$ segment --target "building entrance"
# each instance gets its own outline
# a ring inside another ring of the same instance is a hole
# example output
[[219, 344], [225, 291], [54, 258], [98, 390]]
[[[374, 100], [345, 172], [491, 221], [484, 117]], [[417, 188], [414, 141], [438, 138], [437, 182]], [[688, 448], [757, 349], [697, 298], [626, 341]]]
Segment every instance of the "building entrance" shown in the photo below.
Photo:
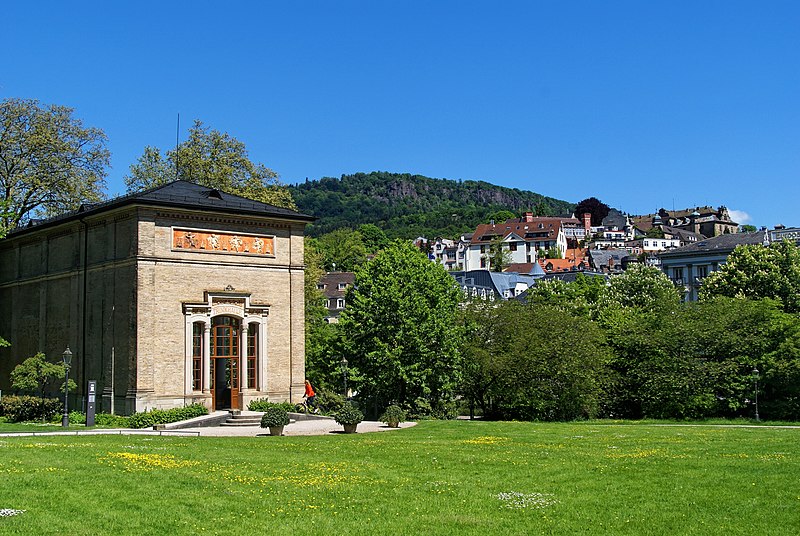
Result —
[[240, 324], [238, 319], [228, 316], [217, 316], [212, 319], [210, 353], [211, 361], [211, 390], [214, 409], [240, 409], [239, 400], [239, 365], [241, 357], [240, 352]]

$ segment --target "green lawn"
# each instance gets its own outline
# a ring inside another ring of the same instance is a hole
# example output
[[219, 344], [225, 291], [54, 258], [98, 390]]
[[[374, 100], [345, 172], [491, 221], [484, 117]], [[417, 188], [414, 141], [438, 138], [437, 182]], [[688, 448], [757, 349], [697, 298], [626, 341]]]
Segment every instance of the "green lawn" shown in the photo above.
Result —
[[298, 535], [491, 534], [713, 534], [780, 535], [800, 533], [800, 428], [683, 427], [598, 423], [556, 424], [429, 421], [397, 432], [311, 437], [218, 438], [125, 436], [0, 437], [0, 509], [26, 510], [13, 517], [0, 517], [0, 534], [294, 534]]

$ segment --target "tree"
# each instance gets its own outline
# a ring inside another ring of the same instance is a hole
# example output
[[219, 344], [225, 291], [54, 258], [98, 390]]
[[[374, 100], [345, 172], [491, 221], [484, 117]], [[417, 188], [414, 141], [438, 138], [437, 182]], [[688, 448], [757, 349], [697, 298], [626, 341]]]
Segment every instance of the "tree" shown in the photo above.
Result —
[[647, 313], [659, 309], [674, 309], [681, 302], [681, 294], [674, 285], [660, 269], [639, 264], [632, 264], [623, 274], [612, 276], [599, 301], [600, 311], [624, 308], [636, 308]]
[[[43, 398], [51, 383], [56, 382], [65, 376], [65, 365], [62, 363], [54, 363], [47, 361], [45, 354], [41, 353], [35, 355], [27, 359], [15, 367], [10, 376], [11, 380], [12, 388], [18, 391], [32, 393]], [[69, 388], [74, 392], [77, 387], [74, 381], [69, 379]], [[61, 386], [62, 393], [64, 388], [62, 381]]]
[[595, 416], [598, 411], [607, 362], [610, 356], [602, 331], [588, 319], [574, 317], [571, 313], [548, 306], [527, 307], [515, 302], [503, 302], [493, 306], [477, 305], [466, 310], [468, 332], [465, 336], [462, 393], [466, 398], [480, 406], [485, 416], [495, 418], [537, 420], [569, 420]]
[[[800, 334], [800, 318], [780, 311], [777, 302], [769, 300], [746, 300], [718, 297], [701, 302], [687, 303], [673, 310], [649, 315], [631, 314], [610, 329], [608, 337], [617, 357], [612, 365], [620, 379], [614, 415], [631, 418], [690, 418], [752, 416], [753, 382], [751, 371], [756, 366], [763, 375], [761, 386], [763, 399], [772, 414], [786, 416], [800, 409], [797, 385], [792, 383], [797, 377], [797, 353], [789, 351]], [[787, 402], [781, 410], [777, 408], [783, 399]]]
[[700, 298], [705, 299], [715, 296], [725, 296], [752, 299], [770, 298], [780, 300], [784, 311], [791, 313], [800, 312], [800, 250], [794, 242], [787, 240], [767, 245], [740, 245], [729, 255], [725, 264], [718, 270], [706, 277], [700, 290]]
[[587, 276], [578, 272], [575, 282], [566, 282], [560, 279], [539, 280], [527, 293], [527, 303], [534, 307], [549, 306], [579, 316], [590, 318], [597, 307], [598, 302], [606, 287], [606, 279], [601, 276]]
[[651, 227], [644, 235], [648, 238], [652, 238], [663, 239], [665, 235], [663, 229], [659, 227]]
[[[7, 233], [7, 230], [5, 220], [5, 216], [7, 212], [6, 206], [7, 207], [9, 203], [7, 199], [0, 199], [0, 241], [4, 238]], [[0, 348], [10, 346], [10, 343], [4, 339], [0, 335]]]
[[587, 213], [591, 213], [591, 226], [598, 226], [602, 224], [602, 220], [608, 215], [610, 210], [609, 206], [603, 203], [595, 197], [590, 197], [579, 202], [576, 206], [574, 212], [575, 216], [581, 219], [583, 214]]
[[188, 139], [179, 145], [177, 149], [167, 150], [165, 158], [157, 147], [147, 146], [138, 161], [130, 167], [130, 174], [124, 178], [129, 193], [165, 184], [176, 179], [185, 180], [280, 207], [297, 209], [288, 189], [280, 183], [277, 173], [263, 165], [250, 160], [244, 143], [226, 133], [210, 129], [197, 119], [190, 129]]
[[456, 313], [461, 294], [457, 284], [439, 264], [432, 263], [410, 243], [398, 240], [393, 242], [379, 254], [356, 271], [355, 283], [346, 296], [348, 305], [341, 315], [339, 323], [342, 349], [350, 364], [351, 377], [360, 399], [370, 408], [381, 410], [392, 403], [404, 405], [417, 412], [444, 412], [452, 399], [459, 380], [459, 360], [458, 345], [461, 329], [456, 320]]
[[305, 274], [305, 318], [306, 376], [317, 388], [335, 388], [334, 377], [339, 360], [334, 355], [334, 343], [336, 335], [335, 325], [328, 323], [325, 318], [328, 311], [325, 305], [325, 296], [318, 288], [318, 284], [324, 272], [322, 253], [316, 248], [314, 239], [306, 238], [305, 243], [304, 258], [306, 267]]
[[496, 272], [500, 272], [511, 263], [512, 255], [502, 237], [499, 236], [490, 242], [488, 254], [489, 265], [492, 271]]
[[745, 233], [757, 232], [757, 230], [758, 230], [756, 226], [747, 224], [742, 224], [744, 225], [740, 225], [739, 230], [740, 232]]
[[490, 221], [499, 224], [507, 221], [511, 219], [515, 218], [515, 214], [508, 210], [498, 210], [490, 215], [489, 219], [486, 223]]
[[321, 252], [323, 267], [329, 271], [352, 271], [366, 261], [367, 252], [362, 239], [360, 233], [351, 229], [341, 228], [321, 236], [314, 242], [315, 247]]
[[107, 139], [102, 130], [85, 126], [81, 120], [73, 116], [73, 109], [58, 105], [43, 106], [37, 100], [17, 99], [0, 100], [0, 199], [5, 205], [0, 227], [11, 229], [32, 217], [46, 217], [77, 209], [84, 202], [96, 202], [102, 199], [105, 184], [106, 168], [109, 164], [110, 154], [105, 145]]
[[361, 224], [357, 229], [361, 236], [367, 253], [372, 254], [376, 253], [386, 247], [389, 242], [388, 238], [384, 231], [372, 223], [365, 224]]

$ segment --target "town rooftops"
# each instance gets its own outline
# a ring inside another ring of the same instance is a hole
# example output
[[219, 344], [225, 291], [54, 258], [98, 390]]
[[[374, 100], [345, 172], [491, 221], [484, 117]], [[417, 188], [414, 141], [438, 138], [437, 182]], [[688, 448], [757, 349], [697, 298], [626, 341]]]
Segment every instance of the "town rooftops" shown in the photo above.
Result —
[[702, 255], [714, 252], [724, 253], [732, 251], [739, 245], [769, 244], [769, 238], [766, 234], [766, 230], [750, 233], [736, 233], [726, 234], [692, 243], [679, 248], [658, 254], [660, 258], [680, 257], [688, 255]]
[[547, 217], [514, 218], [503, 223], [479, 224], [470, 239], [470, 244], [486, 244], [499, 237], [504, 238], [513, 233], [522, 239], [529, 241], [555, 239], [562, 225], [580, 225], [579, 220], [571, 218]]
[[279, 218], [305, 222], [312, 222], [316, 218], [290, 209], [278, 207], [183, 180], [178, 180], [159, 186], [114, 198], [104, 202], [83, 204], [79, 209], [44, 220], [32, 220], [27, 226], [15, 228], [9, 234], [19, 234], [66, 222], [128, 205], [165, 206], [244, 215], [270, 216]]

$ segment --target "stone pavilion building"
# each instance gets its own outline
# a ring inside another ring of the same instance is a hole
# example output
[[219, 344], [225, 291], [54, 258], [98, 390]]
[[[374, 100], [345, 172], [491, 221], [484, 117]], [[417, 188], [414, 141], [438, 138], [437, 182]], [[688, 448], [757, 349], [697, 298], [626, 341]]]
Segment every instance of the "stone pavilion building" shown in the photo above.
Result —
[[0, 244], [0, 332], [13, 346], [0, 349], [0, 391], [10, 393], [10, 372], [22, 361], [40, 351], [56, 362], [68, 345], [74, 354], [70, 375], [79, 387], [69, 406], [80, 407], [85, 401], [87, 380], [97, 380], [98, 411], [124, 413], [202, 403], [212, 410], [245, 408], [250, 400], [296, 401], [303, 395], [304, 367], [304, 229], [312, 217], [187, 182], [178, 181], [97, 204], [83, 206], [77, 211], [15, 229]]

